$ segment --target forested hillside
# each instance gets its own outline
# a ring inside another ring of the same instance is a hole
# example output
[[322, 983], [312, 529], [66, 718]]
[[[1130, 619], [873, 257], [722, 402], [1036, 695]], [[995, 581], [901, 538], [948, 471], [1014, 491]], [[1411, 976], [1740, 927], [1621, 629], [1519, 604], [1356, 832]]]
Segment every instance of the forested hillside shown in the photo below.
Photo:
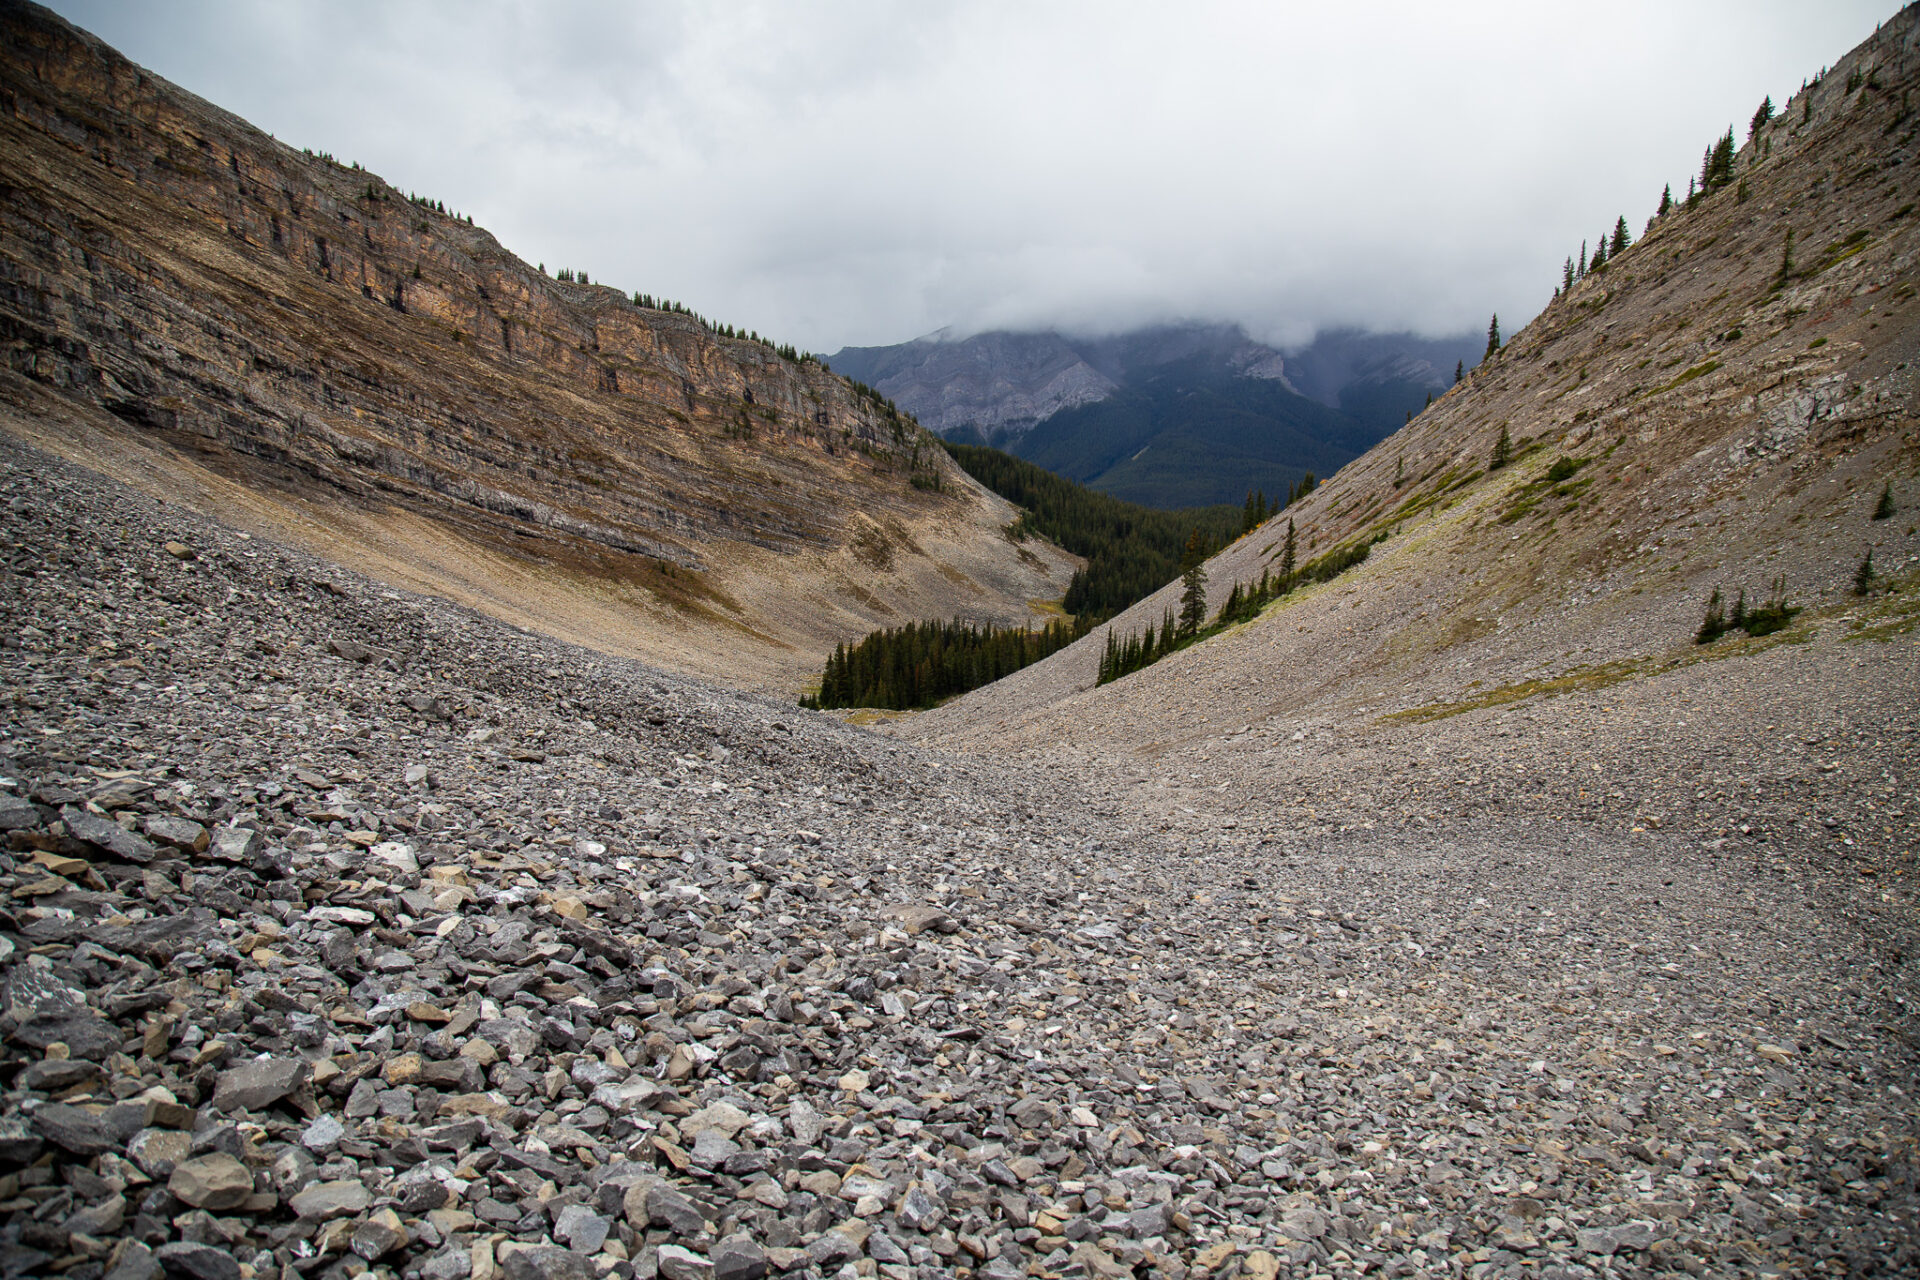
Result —
[[1124, 501], [1171, 509], [1240, 501], [1248, 487], [1282, 494], [1308, 474], [1328, 475], [1391, 433], [1297, 394], [1278, 381], [1224, 376], [1196, 368], [1173, 368], [1097, 402], [1063, 410], [1032, 429], [1017, 445], [1021, 458]]
[[1170, 511], [1152, 509], [1096, 492], [1035, 464], [994, 449], [947, 442], [946, 449], [970, 475], [1026, 512], [1015, 532], [1036, 532], [1089, 562], [1075, 573], [1062, 604], [1067, 613], [1100, 621], [1140, 599], [1179, 575], [1183, 547], [1196, 529], [1210, 549], [1218, 549], [1241, 531], [1245, 509], [1223, 504]]

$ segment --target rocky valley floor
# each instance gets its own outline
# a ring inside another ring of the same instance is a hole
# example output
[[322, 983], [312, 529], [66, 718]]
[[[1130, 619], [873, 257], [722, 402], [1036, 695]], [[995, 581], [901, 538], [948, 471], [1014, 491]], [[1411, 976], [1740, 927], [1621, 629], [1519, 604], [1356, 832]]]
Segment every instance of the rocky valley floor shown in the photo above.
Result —
[[[1670, 725], [1580, 724], [1598, 706], [1552, 702], [1444, 723], [1295, 751], [1331, 725], [1266, 726], [1237, 757], [1197, 745], [1171, 770], [1090, 750], [1042, 764], [936, 752], [540, 637], [240, 535], [10, 444], [1, 446], [0, 793], [0, 998], [0, 1275], [155, 1277], [847, 1277], [1910, 1274], [1917, 1264], [1911, 861], [1912, 669], [1810, 665], [1844, 689], [1879, 689], [1846, 724], [1805, 729], [1774, 772], [1653, 794], [1665, 823], [1645, 823], [1641, 798], [1540, 782], [1535, 805], [1459, 804], [1499, 753], [1564, 731], [1620, 743], [1600, 762], [1658, 779], [1699, 769]], [[1771, 818], [1742, 833], [1733, 795], [1764, 781]]]

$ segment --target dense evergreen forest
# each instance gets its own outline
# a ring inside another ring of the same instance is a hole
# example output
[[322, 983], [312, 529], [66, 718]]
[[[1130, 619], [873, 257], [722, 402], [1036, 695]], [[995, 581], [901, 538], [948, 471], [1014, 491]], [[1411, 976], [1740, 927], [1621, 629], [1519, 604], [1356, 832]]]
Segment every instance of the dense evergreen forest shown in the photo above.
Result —
[[1193, 364], [1175, 364], [1102, 399], [1053, 414], [1011, 445], [1021, 458], [1121, 500], [1173, 511], [1239, 500], [1247, 486], [1278, 495], [1299, 484], [1306, 473], [1330, 474], [1402, 425], [1397, 412], [1390, 426], [1375, 426], [1297, 394], [1278, 380], [1247, 378]]
[[945, 623], [927, 622], [874, 632], [852, 646], [840, 645], [828, 660], [818, 695], [801, 699], [801, 705], [815, 710], [846, 707], [923, 708], [993, 681], [1052, 654], [1082, 636], [1089, 627], [1058, 620], [1039, 631], [973, 625], [957, 620]]
[[1209, 547], [1216, 549], [1242, 532], [1243, 509], [1225, 505], [1169, 511], [1147, 508], [1098, 493], [998, 449], [946, 442], [947, 450], [972, 477], [1025, 511], [1014, 533], [1035, 532], [1088, 561], [1087, 567], [1074, 575], [1062, 605], [1068, 613], [1095, 623], [1115, 614], [1179, 575], [1183, 548], [1195, 529]]

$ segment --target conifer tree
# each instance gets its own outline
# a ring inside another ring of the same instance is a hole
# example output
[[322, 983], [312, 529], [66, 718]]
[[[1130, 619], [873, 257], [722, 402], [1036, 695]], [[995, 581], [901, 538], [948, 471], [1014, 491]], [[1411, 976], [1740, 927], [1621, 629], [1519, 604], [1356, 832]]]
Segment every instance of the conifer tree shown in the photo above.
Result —
[[1891, 491], [1891, 482], [1887, 481], [1884, 485], [1871, 518], [1876, 521], [1891, 518], [1897, 511]]
[[1876, 576], [1872, 561], [1872, 551], [1870, 548], [1857, 568], [1853, 581], [1853, 593], [1858, 596], [1867, 596], [1871, 591], [1873, 582]]
[[1701, 186], [1704, 192], [1710, 192], [1728, 184], [1732, 181], [1735, 150], [1732, 125], [1709, 149], [1703, 169]]
[[1774, 110], [1769, 94], [1764, 98], [1762, 103], [1755, 113], [1750, 123], [1749, 139], [1758, 134], [1759, 130], [1773, 118]]
[[1511, 458], [1512, 443], [1508, 425], [1503, 422], [1500, 434], [1492, 452], [1489, 464], [1489, 470], [1497, 470], [1507, 465]]
[[1671, 187], [1670, 183], [1663, 186], [1663, 193], [1655, 217], [1663, 216], [1669, 212], [1674, 202], [1671, 192]]
[[1501, 341], [1497, 313], [1494, 313], [1490, 321], [1485, 357], [1490, 358], [1498, 352], [1501, 346]]
[[1576, 275], [1583, 278], [1588, 270], [1588, 250], [1587, 243], [1584, 239], [1581, 245]]
[[1464, 380], [1464, 360], [1457, 361], [1454, 381], [1456, 385], [1460, 383]]
[[1206, 619], [1206, 588], [1207, 576], [1203, 565], [1197, 562], [1183, 574], [1183, 584], [1179, 622], [1180, 634], [1184, 637], [1196, 635]]
[[1573, 257], [1569, 256], [1565, 261], [1563, 268], [1563, 277], [1561, 287], [1563, 291], [1570, 288], [1575, 278], [1575, 269]]
[[1288, 523], [1281, 563], [1282, 578], [1290, 580], [1296, 569], [1297, 559], [1297, 547], [1294, 521], [1290, 518]]
[[1609, 257], [1616, 257], [1630, 245], [1631, 239], [1624, 215], [1620, 215], [1617, 220], [1613, 231], [1609, 249]]
[[1589, 263], [1589, 271], [1598, 271], [1604, 267], [1607, 257], [1607, 237], [1603, 235], [1595, 245]]
[[1702, 621], [1696, 633], [1695, 644], [1707, 644], [1719, 638], [1728, 628], [1720, 589], [1716, 587], [1711, 592]]
[[1775, 289], [1783, 289], [1790, 280], [1793, 269], [1792, 255], [1793, 231], [1790, 226], [1785, 233], [1782, 259], [1774, 284]]

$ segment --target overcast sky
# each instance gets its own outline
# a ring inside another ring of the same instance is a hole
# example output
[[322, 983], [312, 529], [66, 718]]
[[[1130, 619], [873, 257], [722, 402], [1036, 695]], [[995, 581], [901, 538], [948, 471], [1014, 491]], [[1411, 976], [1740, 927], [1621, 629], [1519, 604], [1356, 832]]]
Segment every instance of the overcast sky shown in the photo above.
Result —
[[1781, 101], [1897, 11], [1895, 0], [1614, 0], [1610, 3], [1234, 3], [1018, 2], [394, 3], [378, 0], [55, 0], [54, 8], [149, 68], [297, 145], [330, 152], [470, 215], [526, 261], [587, 269], [594, 280], [683, 300], [705, 315], [815, 350], [901, 341], [943, 326], [1112, 329], [1177, 318], [1237, 320], [1268, 340], [1299, 341], [1336, 324], [1442, 333], [1482, 329], [1496, 308], [1509, 332], [1547, 302], [1563, 257], [1625, 215], [1637, 235], [1667, 180], [1682, 191], [1706, 144], [1732, 122], [1740, 139], [1763, 94]]

